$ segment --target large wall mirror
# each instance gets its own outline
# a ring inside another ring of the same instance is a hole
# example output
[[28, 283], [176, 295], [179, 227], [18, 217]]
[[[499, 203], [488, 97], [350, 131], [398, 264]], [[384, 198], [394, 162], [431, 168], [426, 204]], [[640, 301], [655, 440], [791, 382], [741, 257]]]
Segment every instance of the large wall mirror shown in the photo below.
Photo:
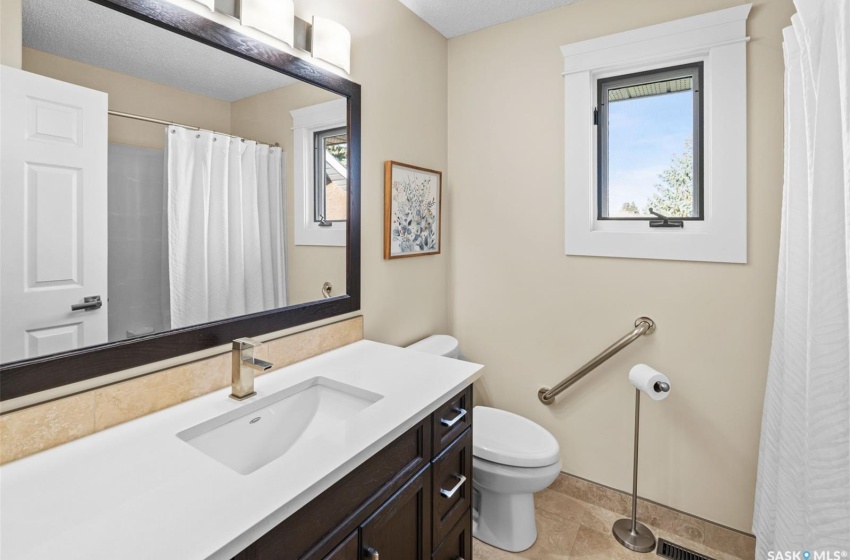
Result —
[[359, 309], [359, 86], [326, 70], [162, 0], [23, 0], [23, 70], [2, 68], [2, 198], [0, 208], [0, 398], [5, 400], [220, 345], [240, 336], [256, 336]]

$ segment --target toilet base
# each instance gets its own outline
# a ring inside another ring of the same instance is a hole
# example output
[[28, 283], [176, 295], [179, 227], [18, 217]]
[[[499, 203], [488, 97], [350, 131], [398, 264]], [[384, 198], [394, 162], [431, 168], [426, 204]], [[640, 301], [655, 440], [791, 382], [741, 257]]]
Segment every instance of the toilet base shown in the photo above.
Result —
[[533, 494], [501, 494], [484, 491], [480, 496], [480, 509], [474, 512], [473, 536], [486, 544], [511, 552], [519, 552], [530, 548], [535, 542], [537, 538]]

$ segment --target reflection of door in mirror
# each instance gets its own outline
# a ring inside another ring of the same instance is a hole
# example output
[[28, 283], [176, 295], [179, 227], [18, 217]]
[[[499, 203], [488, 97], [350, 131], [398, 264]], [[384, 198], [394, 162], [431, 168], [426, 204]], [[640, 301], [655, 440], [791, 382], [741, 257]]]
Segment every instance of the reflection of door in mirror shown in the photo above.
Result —
[[[345, 101], [340, 96], [86, 0], [23, 0], [23, 71], [13, 69], [27, 85], [16, 86], [17, 97], [5, 93], [16, 82], [3, 76], [3, 159], [2, 252], [0, 256], [0, 364], [127, 338], [132, 338], [322, 299], [324, 283], [331, 282], [334, 296], [346, 293], [346, 247], [297, 246], [294, 240], [294, 148], [292, 111], [333, 101], [343, 105], [343, 117], [324, 141], [323, 190], [315, 193], [334, 229], [343, 228], [348, 206]], [[84, 162], [63, 156], [86, 133]], [[54, 318], [41, 313], [47, 309], [58, 309]], [[85, 300], [100, 295], [100, 303]]]
[[2, 197], [0, 201], [0, 231], [2, 263], [0, 270], [0, 296], [2, 300], [0, 359], [5, 362], [71, 350], [85, 346], [107, 342], [107, 231], [106, 192], [107, 96], [100, 92], [3, 66], [0, 81], [2, 104]]

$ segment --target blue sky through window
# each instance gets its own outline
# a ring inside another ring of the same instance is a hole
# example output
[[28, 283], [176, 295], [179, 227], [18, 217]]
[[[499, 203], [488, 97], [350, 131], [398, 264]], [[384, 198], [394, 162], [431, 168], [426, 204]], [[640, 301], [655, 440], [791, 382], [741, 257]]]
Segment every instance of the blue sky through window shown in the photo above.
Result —
[[622, 213], [623, 203], [633, 202], [642, 213], [650, 197], [656, 191], [655, 185], [660, 183], [659, 174], [671, 165], [673, 158], [684, 151], [686, 141], [693, 136], [693, 91], [684, 91], [673, 93], [609, 102], [608, 113], [608, 216], [615, 217], [633, 215]]

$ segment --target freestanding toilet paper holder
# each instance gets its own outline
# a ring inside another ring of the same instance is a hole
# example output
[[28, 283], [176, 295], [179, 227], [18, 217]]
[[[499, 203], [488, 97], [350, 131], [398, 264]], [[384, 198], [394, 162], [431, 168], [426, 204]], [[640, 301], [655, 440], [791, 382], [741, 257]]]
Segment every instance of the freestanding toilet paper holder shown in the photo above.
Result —
[[[635, 421], [634, 444], [633, 473], [632, 510], [630, 519], [621, 519], [615, 522], [612, 529], [613, 534], [617, 541], [625, 547], [636, 552], [651, 552], [655, 547], [656, 542], [653, 534], [647, 526], [637, 521], [637, 494], [638, 472], [639, 428], [641, 390], [635, 388]], [[665, 382], [656, 382], [653, 388], [656, 392], [669, 392], [671, 386]]]

